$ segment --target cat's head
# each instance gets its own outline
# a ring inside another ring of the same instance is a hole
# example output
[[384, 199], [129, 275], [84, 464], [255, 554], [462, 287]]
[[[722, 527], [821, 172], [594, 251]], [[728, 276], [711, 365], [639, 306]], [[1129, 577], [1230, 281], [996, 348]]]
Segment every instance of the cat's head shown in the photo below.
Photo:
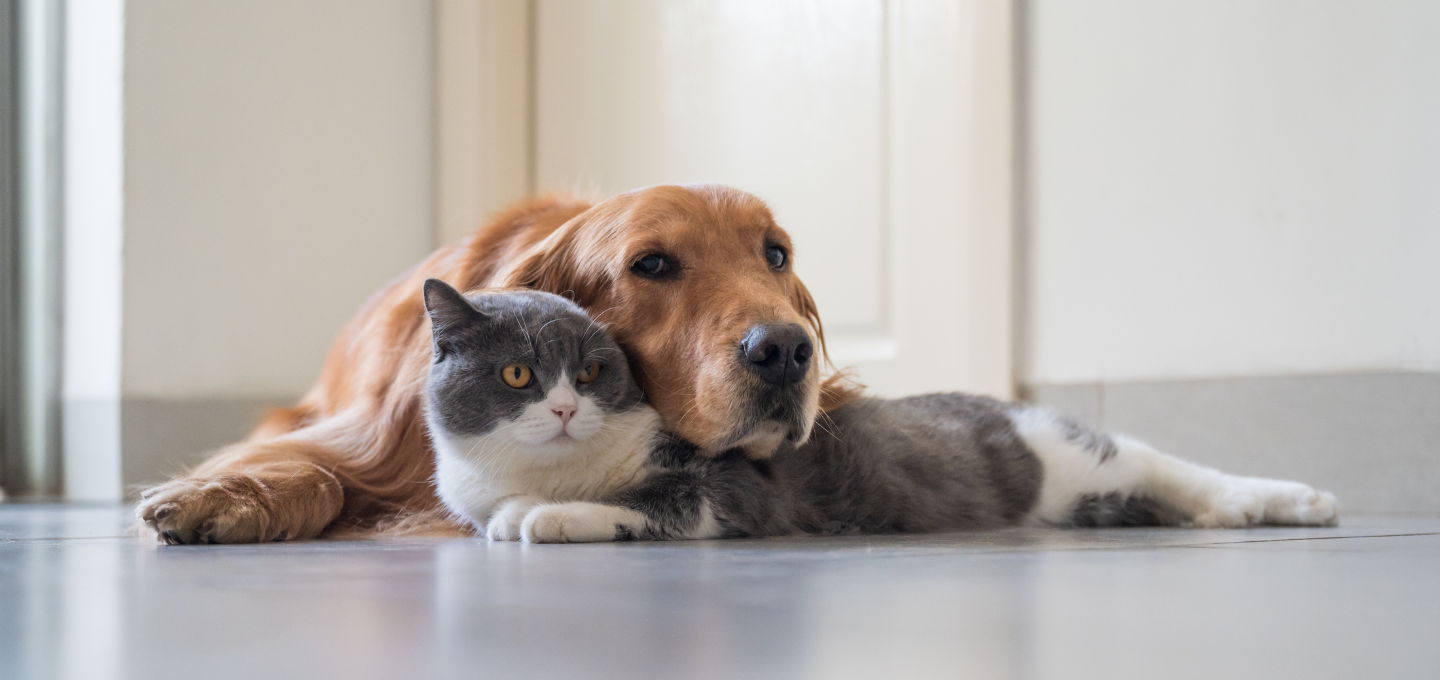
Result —
[[557, 295], [534, 291], [485, 292], [467, 298], [443, 281], [431, 279], [424, 282], [424, 303], [431, 322], [433, 354], [426, 389], [430, 422], [450, 435], [467, 437], [493, 435], [538, 454], [565, 454], [576, 444], [605, 429], [607, 416], [630, 410], [642, 401], [642, 391], [632, 376], [625, 355], [602, 325], [592, 320], [579, 306]]

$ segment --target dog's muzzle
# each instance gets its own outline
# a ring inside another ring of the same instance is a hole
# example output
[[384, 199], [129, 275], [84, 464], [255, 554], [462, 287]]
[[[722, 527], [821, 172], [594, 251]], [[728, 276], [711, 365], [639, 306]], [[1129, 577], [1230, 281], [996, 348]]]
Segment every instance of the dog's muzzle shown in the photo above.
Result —
[[767, 384], [782, 390], [795, 388], [804, 378], [810, 367], [814, 353], [814, 346], [806, 331], [798, 323], [757, 325], [751, 328], [740, 344], [745, 366]]

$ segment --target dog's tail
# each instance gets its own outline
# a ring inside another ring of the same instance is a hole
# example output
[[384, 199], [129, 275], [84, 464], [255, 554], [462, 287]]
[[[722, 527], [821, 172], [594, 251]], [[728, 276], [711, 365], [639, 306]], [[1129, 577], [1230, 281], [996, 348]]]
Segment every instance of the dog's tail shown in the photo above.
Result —
[[380, 516], [361, 524], [336, 523], [327, 529], [322, 538], [334, 540], [379, 540], [393, 538], [450, 538], [475, 537], [475, 532], [468, 524], [458, 519], [442, 507], [420, 510], [403, 510], [390, 514]]

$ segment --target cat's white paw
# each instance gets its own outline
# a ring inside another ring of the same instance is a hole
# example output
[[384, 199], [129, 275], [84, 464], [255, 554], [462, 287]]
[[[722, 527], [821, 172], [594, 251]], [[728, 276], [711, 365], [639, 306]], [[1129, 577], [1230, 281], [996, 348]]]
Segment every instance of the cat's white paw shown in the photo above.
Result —
[[485, 535], [491, 541], [517, 541], [521, 539], [521, 524], [530, 510], [544, 501], [538, 497], [522, 496], [506, 500], [492, 515], [486, 525]]
[[1339, 506], [1333, 494], [1315, 489], [1304, 484], [1286, 483], [1291, 488], [1281, 489], [1267, 496], [1265, 523], [1310, 526], [1334, 526], [1338, 524], [1339, 516]]
[[1207, 505], [1193, 520], [1194, 526], [1206, 528], [1235, 528], [1262, 524], [1275, 525], [1332, 526], [1338, 523], [1338, 505], [1333, 495], [1296, 482], [1240, 477], [1227, 477], [1211, 496]]
[[525, 517], [520, 532], [524, 541], [532, 543], [555, 543], [608, 542], [627, 536], [635, 536], [643, 529], [645, 522], [644, 516], [639, 512], [622, 507], [582, 502], [565, 503], [535, 506]]

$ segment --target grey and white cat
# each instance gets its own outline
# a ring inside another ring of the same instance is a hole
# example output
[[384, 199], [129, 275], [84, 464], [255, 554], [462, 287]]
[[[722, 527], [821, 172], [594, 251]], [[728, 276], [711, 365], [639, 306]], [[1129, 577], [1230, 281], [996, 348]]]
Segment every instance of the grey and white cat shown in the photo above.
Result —
[[433, 279], [424, 283], [424, 302], [432, 323], [433, 357], [427, 382], [427, 422], [436, 453], [436, 481], [441, 501], [451, 512], [494, 540], [520, 540], [523, 520], [533, 506], [554, 500], [598, 500], [639, 481], [661, 421], [653, 409], [645, 405], [622, 352], [608, 333], [574, 304], [553, 294], [527, 291], [483, 294], [467, 299], [449, 285]]
[[[533, 292], [480, 295], [469, 300], [437, 280], [424, 287], [437, 347], [428, 385], [429, 423], [436, 443], [440, 494], [446, 505], [497, 541], [580, 542], [631, 539], [687, 539], [796, 534], [863, 534], [983, 529], [1017, 525], [1084, 526], [1180, 525], [1238, 527], [1259, 524], [1328, 525], [1339, 519], [1334, 497], [1300, 483], [1229, 475], [1170, 456], [1133, 439], [1093, 432], [1042, 409], [963, 394], [937, 394], [899, 399], [862, 398], [832, 411], [806, 444], [779, 450], [771, 460], [749, 460], [738, 450], [715, 457], [700, 456], [695, 446], [664, 433], [658, 416], [644, 404], [619, 346], [578, 308], [557, 296]], [[525, 365], [531, 381], [515, 385], [515, 365]]]

